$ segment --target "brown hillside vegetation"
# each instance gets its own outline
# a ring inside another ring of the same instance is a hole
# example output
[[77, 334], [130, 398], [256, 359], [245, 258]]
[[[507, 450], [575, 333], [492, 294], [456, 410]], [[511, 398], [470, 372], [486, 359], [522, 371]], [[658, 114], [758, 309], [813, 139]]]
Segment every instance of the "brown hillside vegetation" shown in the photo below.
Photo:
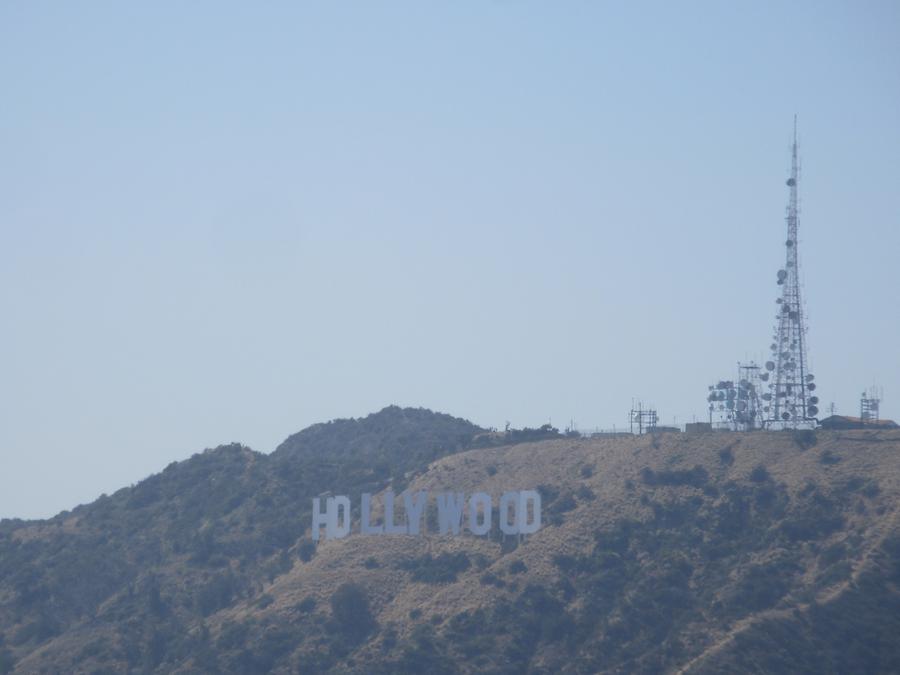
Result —
[[[356, 525], [348, 538], [310, 544], [308, 504], [299, 531], [256, 563], [226, 545], [228, 528], [217, 532], [209, 559], [187, 563], [191, 548], [151, 553], [125, 581], [113, 582], [100, 603], [75, 610], [64, 622], [44, 628], [9, 583], [0, 585], [6, 654], [17, 672], [442, 672], [703, 673], [730, 672], [900, 672], [900, 431], [805, 432], [670, 434], [629, 438], [561, 439], [499, 447], [473, 448], [440, 457], [408, 476], [392, 476], [396, 487], [440, 491], [490, 492], [496, 498], [505, 490], [538, 488], [543, 496], [543, 529], [524, 539], [491, 535], [362, 536]], [[16, 527], [4, 534], [16, 547], [80, 528], [75, 514], [54, 522]], [[244, 449], [227, 455], [244, 476], [269, 459]], [[116, 533], [122, 524], [107, 523], [107, 536], [128, 536], [137, 548], [144, 535]], [[321, 489], [349, 495], [358, 509], [359, 491], [323, 484]], [[193, 609], [179, 609], [179, 597], [195, 597]], [[245, 505], [206, 520], [235, 518]]]
[[[898, 513], [900, 484], [900, 432], [820, 434], [815, 448], [804, 449], [804, 438], [785, 433], [681, 435], [603, 440], [562, 440], [463, 453], [441, 459], [411, 485], [412, 489], [486, 491], [495, 495], [512, 486], [541, 486], [556, 497], [545, 504], [546, 527], [506, 553], [498, 543], [474, 537], [352, 537], [322, 543], [315, 558], [279, 578], [268, 591], [275, 601], [263, 610], [245, 606], [222, 614], [221, 621], [288, 621], [307, 597], [324, 609], [337, 586], [351, 579], [367, 589], [376, 623], [386, 630], [348, 656], [343, 670], [381, 661], [392, 651], [384, 636], [403, 644], [416, 643], [425, 627], [431, 641], [447, 641], [460, 617], [492, 614], [499, 603], [513, 603], [531, 586], [548, 590], [572, 617], [597, 610], [604, 615], [577, 646], [553, 638], [536, 645], [527, 667], [537, 671], [619, 671], [722, 672], [729, 670], [772, 672], [765, 661], [774, 655], [756, 654], [757, 663], [744, 663], [741, 637], [790, 620], [805, 626], [811, 614], [842, 602], [872, 576], [894, 574], [881, 590], [897, 596]], [[623, 578], [623, 588], [609, 588], [607, 606], [594, 607], [566, 562], [597, 558], [605, 547], [615, 551], [623, 523], [638, 523], [652, 542], [636, 555], [635, 579]], [[647, 619], [667, 626], [653, 650], [626, 651], [616, 663], [591, 653], [627, 622], [628, 603], [656, 578], [663, 593], [682, 592], [700, 601], [657, 605], [651, 595]], [[450, 583], [414, 583], [398, 569], [406, 559], [462, 552], [473, 562]], [[476, 652], [461, 670], [516, 667], [500, 657], [516, 630], [493, 623], [496, 638], [485, 653]], [[748, 520], [731, 532], [714, 530], [734, 503], [746, 504]], [[785, 643], [784, 665], [803, 663], [802, 645]], [[697, 530], [672, 539], [671, 531], [693, 525]], [[703, 548], [719, 548], [723, 557], [710, 561]], [[687, 568], [680, 578], [665, 579], [678, 566]], [[897, 659], [898, 646], [880, 645]], [[764, 517], [765, 505], [783, 501]], [[557, 506], [572, 496], [575, 508]], [[451, 651], [457, 664], [465, 652]], [[565, 581], [576, 587], [566, 597]], [[725, 540], [729, 535], [737, 540], [732, 548]], [[464, 639], [479, 640], [477, 632]]]

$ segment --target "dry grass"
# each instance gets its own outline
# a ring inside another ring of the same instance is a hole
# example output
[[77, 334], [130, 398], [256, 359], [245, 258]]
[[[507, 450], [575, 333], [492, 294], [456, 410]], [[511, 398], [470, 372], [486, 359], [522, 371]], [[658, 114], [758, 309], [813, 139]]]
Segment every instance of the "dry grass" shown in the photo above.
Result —
[[[424, 621], [435, 615], [447, 617], [488, 604], [509, 591], [481, 584], [479, 579], [486, 571], [505, 577], [510, 563], [520, 559], [527, 567], [527, 581], [549, 581], [559, 575], [552, 558], [560, 553], [588, 554], [594, 542], [594, 532], [625, 518], [647, 521], [651, 514], [640, 498], [645, 491], [639, 474], [646, 467], [656, 471], [704, 467], [714, 482], [746, 481], [755, 467], [763, 465], [774, 480], [795, 495], [811, 480], [826, 490], [836, 490], [855, 477], [877, 478], [879, 509], [851, 517], [844, 530], [831, 536], [836, 541], [853, 532], [863, 537], [854, 562], [854, 575], [866, 562], [868, 553], [890, 532], [896, 532], [895, 510], [900, 497], [900, 431], [856, 432], [818, 432], [816, 446], [803, 450], [787, 432], [683, 434], [553, 441], [470, 451], [440, 459], [409, 485], [412, 490], [444, 491], [489, 492], [496, 500], [503, 491], [547, 485], [571, 494], [585, 485], [597, 496], [593, 501], [580, 501], [560, 525], [547, 525], [504, 556], [496, 542], [467, 534], [454, 537], [430, 533], [420, 537], [398, 536], [365, 537], [354, 531], [347, 539], [322, 542], [310, 563], [295, 562], [293, 569], [265, 589], [276, 601], [263, 610], [249, 604], [224, 611], [214, 617], [212, 625], [249, 614], [289, 616], [299, 602], [310, 595], [323, 608], [338, 585], [351, 579], [367, 587], [379, 625], [394, 625], [402, 637], [415, 626], [410, 613], [417, 609]], [[424, 555], [463, 551], [473, 558], [483, 556], [487, 567], [470, 566], [455, 582], [437, 585], [410, 581], [407, 573], [396, 568], [399, 562]], [[740, 627], [710, 628], [708, 643], [717, 646]], [[675, 496], [695, 488], [655, 487], [656, 497]], [[723, 463], [719, 452], [729, 447], [734, 461]], [[380, 567], [368, 570], [364, 562], [373, 557]], [[835, 463], [822, 463], [828, 455], [841, 458]], [[812, 582], [814, 564], [803, 582]]]

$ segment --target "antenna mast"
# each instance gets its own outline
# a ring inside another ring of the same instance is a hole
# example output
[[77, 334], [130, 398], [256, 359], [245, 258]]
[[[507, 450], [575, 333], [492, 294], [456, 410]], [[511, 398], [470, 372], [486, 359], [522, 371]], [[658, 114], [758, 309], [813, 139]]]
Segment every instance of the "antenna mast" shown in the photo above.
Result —
[[769, 385], [770, 392], [762, 396], [766, 404], [763, 409], [767, 416], [767, 425], [771, 428], [807, 428], [816, 426], [818, 397], [810, 394], [816, 389], [815, 378], [808, 370], [806, 350], [806, 327], [804, 319], [799, 276], [798, 249], [798, 187], [799, 173], [797, 131], [797, 119], [795, 114], [793, 134], [791, 173], [786, 183], [789, 188], [789, 200], [786, 214], [787, 230], [785, 267], [777, 272], [777, 284], [782, 287], [781, 297], [776, 300], [779, 307], [776, 319], [776, 327], [771, 346], [772, 357], [765, 365], [767, 371], [761, 379], [771, 381]]

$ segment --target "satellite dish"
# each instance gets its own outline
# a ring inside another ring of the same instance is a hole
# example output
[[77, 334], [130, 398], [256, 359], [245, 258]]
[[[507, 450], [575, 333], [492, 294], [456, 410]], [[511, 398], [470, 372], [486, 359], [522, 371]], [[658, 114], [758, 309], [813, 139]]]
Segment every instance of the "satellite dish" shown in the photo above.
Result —
[[763, 381], [768, 381], [769, 377], [769, 373], [767, 372], [760, 374], [760, 379]]
[[812, 374], [807, 374], [806, 377], [807, 382], [812, 382], [815, 378], [816, 377]]
[[787, 274], [787, 270], [782, 269], [778, 271], [777, 275], [778, 279], [782, 280], [786, 278]]
[[814, 383], [810, 383], [806, 385], [808, 390], [811, 391], [815, 390], [816, 388], [816, 384]]
[[765, 406], [763, 409], [764, 412], [768, 413], [770, 411], [770, 407], [769, 406]]
[[787, 420], [790, 419], [790, 413], [786, 412], [783, 412], [781, 417], [782, 417], [783, 420]]
[[771, 401], [772, 397], [772, 394], [770, 393], [766, 393], [762, 395], [762, 399], [765, 401]]
[[809, 415], [813, 416], [817, 415], [819, 411], [818, 409], [815, 405], [812, 405], [808, 406], [807, 411]]
[[813, 396], [809, 398], [809, 403], [813, 405], [814, 405], [818, 404], [819, 400], [818, 396]]
[[766, 361], [765, 366], [766, 370], [771, 371], [775, 370], [775, 363], [771, 361]]

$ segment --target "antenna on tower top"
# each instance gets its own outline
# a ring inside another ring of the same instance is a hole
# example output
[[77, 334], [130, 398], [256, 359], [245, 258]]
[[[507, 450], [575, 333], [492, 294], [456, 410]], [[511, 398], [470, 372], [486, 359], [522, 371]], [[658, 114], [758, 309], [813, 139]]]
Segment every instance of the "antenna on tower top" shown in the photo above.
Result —
[[791, 168], [790, 176], [786, 182], [789, 189], [789, 197], [786, 212], [787, 233], [785, 266], [777, 272], [777, 283], [781, 288], [780, 296], [777, 300], [776, 325], [771, 346], [772, 357], [765, 364], [766, 371], [770, 372], [770, 392], [762, 397], [767, 404], [763, 408], [769, 427], [782, 428], [802, 428], [816, 425], [819, 400], [813, 393], [816, 388], [815, 377], [808, 370], [806, 348], [806, 324], [804, 319], [799, 276], [798, 239], [798, 185], [799, 169], [797, 155], [797, 117], [795, 113], [794, 121]]

